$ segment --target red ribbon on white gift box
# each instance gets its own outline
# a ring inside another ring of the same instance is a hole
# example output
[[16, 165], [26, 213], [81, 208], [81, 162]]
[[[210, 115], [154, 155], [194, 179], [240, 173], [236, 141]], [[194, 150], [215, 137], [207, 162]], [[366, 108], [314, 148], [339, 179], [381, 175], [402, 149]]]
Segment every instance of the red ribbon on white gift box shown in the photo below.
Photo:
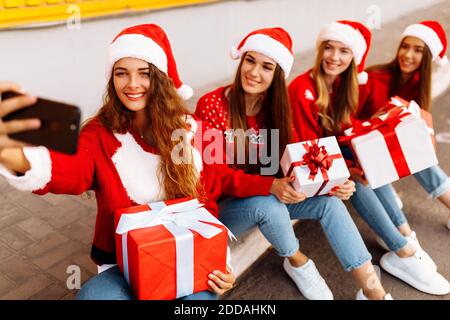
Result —
[[[364, 135], [372, 131], [377, 130], [383, 135], [385, 141], [395, 167], [399, 177], [409, 176], [411, 173], [397, 136], [395, 130], [396, 127], [402, 122], [402, 118], [412, 115], [411, 113], [402, 108], [395, 108], [388, 111], [387, 117], [383, 120], [382, 118], [378, 117], [362, 123], [358, 121], [355, 121], [350, 135], [339, 138], [339, 143], [346, 143], [357, 137]], [[349, 144], [350, 148], [351, 144]]]
[[309, 179], [314, 181], [317, 174], [320, 169], [324, 180], [321, 186], [315, 194], [314, 196], [318, 195], [323, 189], [329, 181], [328, 171], [331, 167], [333, 163], [333, 160], [337, 159], [342, 158], [342, 155], [340, 154], [329, 155], [328, 151], [327, 151], [325, 146], [318, 146], [318, 140], [312, 140], [310, 146], [308, 143], [304, 143], [301, 145], [305, 148], [306, 152], [303, 156], [303, 161], [297, 161], [292, 163], [286, 175], [286, 176], [290, 176], [294, 168], [300, 166], [308, 166], [310, 172]]
[[[130, 214], [122, 214], [115, 232], [122, 235], [122, 246], [124, 274], [128, 284], [130, 284], [129, 275], [128, 259], [127, 236], [129, 231], [158, 225], [162, 225], [174, 236], [176, 245], [177, 294], [177, 298], [189, 295], [193, 293], [194, 285], [194, 250], [193, 235], [191, 231], [195, 231], [205, 238], [210, 239], [223, 231], [219, 228], [203, 222], [209, 222], [220, 225], [223, 225], [220, 221], [207, 211], [197, 199], [195, 199], [170, 205], [167, 205], [163, 202], [157, 202], [149, 204], [151, 210]], [[224, 226], [227, 230], [228, 234], [231, 239], [236, 239], [229, 229]]]

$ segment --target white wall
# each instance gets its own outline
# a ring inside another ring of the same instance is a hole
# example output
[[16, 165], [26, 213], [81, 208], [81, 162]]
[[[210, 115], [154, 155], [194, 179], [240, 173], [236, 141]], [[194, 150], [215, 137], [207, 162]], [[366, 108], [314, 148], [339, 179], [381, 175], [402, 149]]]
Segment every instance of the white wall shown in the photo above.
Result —
[[70, 30], [64, 25], [51, 27], [20, 30], [8, 30], [0, 32], [0, 79], [17, 81], [30, 92], [46, 97], [65, 101], [79, 105], [83, 111], [83, 118], [90, 116], [100, 105], [106, 81], [104, 75], [104, 65], [108, 44], [120, 30], [127, 26], [144, 23], [155, 23], [161, 25], [167, 33], [171, 41], [182, 79], [186, 83], [194, 87], [201, 87], [222, 79], [230, 77], [234, 71], [235, 62], [228, 58], [229, 47], [236, 44], [252, 29], [277, 25], [286, 29], [291, 35], [294, 41], [294, 52], [301, 52], [312, 48], [318, 31], [324, 24], [337, 19], [352, 19], [367, 23], [375, 16], [366, 9], [375, 4], [380, 10], [380, 16], [382, 24], [410, 12], [441, 2], [442, 0], [290, 0], [255, 0], [253, 1], [226, 1], [217, 3], [172, 9], [82, 22], [80, 30]]

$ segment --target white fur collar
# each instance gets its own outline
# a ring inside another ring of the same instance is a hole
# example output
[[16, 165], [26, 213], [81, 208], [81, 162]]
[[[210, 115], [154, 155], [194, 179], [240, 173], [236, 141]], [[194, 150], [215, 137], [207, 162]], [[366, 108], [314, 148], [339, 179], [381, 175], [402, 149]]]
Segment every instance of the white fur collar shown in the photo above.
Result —
[[[143, 150], [130, 133], [122, 134], [115, 133], [115, 137], [120, 141], [121, 145], [112, 157], [113, 162], [130, 199], [136, 203], [141, 204], [164, 200], [165, 194], [158, 179], [159, 174], [158, 170], [160, 163], [160, 156]], [[202, 159], [200, 153], [194, 148], [194, 163], [199, 173], [202, 169]]]
[[138, 204], [142, 204], [152, 202], [164, 200], [164, 193], [160, 185], [158, 178], [158, 170], [160, 162], [160, 156], [143, 150], [130, 133], [120, 134], [115, 133], [115, 137], [120, 141], [121, 145], [113, 156], [112, 160], [130, 199]]

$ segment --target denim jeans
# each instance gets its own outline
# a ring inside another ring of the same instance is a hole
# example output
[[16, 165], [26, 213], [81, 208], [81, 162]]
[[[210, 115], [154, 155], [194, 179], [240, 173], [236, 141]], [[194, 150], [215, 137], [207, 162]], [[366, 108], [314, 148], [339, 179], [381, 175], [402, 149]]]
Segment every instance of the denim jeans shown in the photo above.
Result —
[[436, 198], [442, 195], [450, 189], [450, 179], [442, 169], [437, 165], [432, 167], [431, 167], [416, 173], [414, 175], [417, 180], [432, 198]]
[[393, 189], [391, 185], [386, 185], [373, 190], [370, 186], [365, 186], [356, 181], [356, 191], [351, 198], [351, 202], [358, 213], [376, 234], [381, 237], [388, 247], [395, 252], [407, 245], [407, 240], [400, 232], [397, 227], [407, 222], [404, 212], [398, 207]]
[[[398, 206], [396, 200], [394, 191], [391, 185], [386, 185], [373, 190], [370, 186], [365, 186], [356, 181], [356, 191], [351, 198], [351, 202], [358, 213], [374, 232], [381, 237], [388, 247], [395, 252], [407, 245], [407, 239], [396, 228], [407, 221], [403, 212]], [[348, 146], [340, 146], [343, 157], [346, 159], [354, 160], [353, 154]]]
[[[123, 275], [118, 266], [115, 266], [98, 274], [86, 282], [82, 287], [75, 298], [78, 300], [133, 300], [135, 299]], [[214, 293], [207, 291], [203, 291], [180, 298], [178, 300], [217, 300], [218, 296]]]
[[324, 196], [309, 198], [299, 203], [285, 205], [272, 195], [268, 196], [258, 196], [240, 199], [236, 198], [229, 198], [219, 201], [219, 219], [237, 236], [242, 235], [253, 227], [258, 226], [260, 230], [281, 257], [293, 256], [299, 250], [299, 242], [296, 237], [290, 219], [306, 219], [319, 220], [323, 230], [334, 252], [345, 270], [349, 271], [360, 267], [372, 259], [355, 225], [342, 201], [334, 197]]

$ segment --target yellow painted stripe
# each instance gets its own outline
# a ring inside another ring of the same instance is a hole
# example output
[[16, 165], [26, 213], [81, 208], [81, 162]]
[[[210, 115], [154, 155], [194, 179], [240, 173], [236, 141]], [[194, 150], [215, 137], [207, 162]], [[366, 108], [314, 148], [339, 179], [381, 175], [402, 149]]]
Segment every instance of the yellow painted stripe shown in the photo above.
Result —
[[59, 22], [63, 22], [71, 18], [78, 14], [80, 19], [99, 17], [133, 11], [139, 11], [184, 6], [203, 3], [220, 1], [218, 0], [118, 0], [110, 1], [106, 0], [0, 0], [0, 28], [18, 27], [36, 24]]

